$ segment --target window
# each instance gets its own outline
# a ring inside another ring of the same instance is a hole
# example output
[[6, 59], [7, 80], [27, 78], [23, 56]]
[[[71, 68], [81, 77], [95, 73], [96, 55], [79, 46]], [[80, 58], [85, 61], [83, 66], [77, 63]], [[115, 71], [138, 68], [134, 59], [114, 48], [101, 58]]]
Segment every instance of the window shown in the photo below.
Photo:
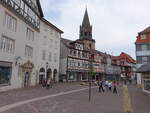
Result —
[[147, 37], [144, 33], [142, 36], [141, 34], [141, 39], [146, 39]]
[[54, 62], [57, 62], [57, 54], [55, 52], [54, 57]]
[[13, 64], [10, 63], [0, 62], [0, 85], [3, 84], [9, 84], [10, 82], [11, 72], [12, 68], [11, 65]]
[[150, 56], [147, 56], [147, 63], [150, 63]]
[[150, 50], [150, 44], [147, 44], [147, 50]]
[[7, 13], [5, 13], [5, 22], [4, 22], [6, 27], [11, 30], [16, 32], [17, 24], [17, 19], [16, 19], [9, 14]]
[[136, 47], [136, 51], [141, 51], [142, 49], [140, 44], [137, 44]]
[[19, 0], [14, 0], [15, 3], [19, 6], [20, 6], [20, 2], [22, 1]]
[[76, 56], [76, 51], [74, 49], [74, 56]]
[[89, 45], [89, 49], [91, 49], [92, 45], [90, 43]]
[[53, 53], [49, 52], [49, 61], [52, 61], [52, 54]]
[[0, 39], [0, 51], [6, 52], [9, 53], [14, 53], [15, 45], [15, 41], [12, 39], [5, 36], [2, 36]]
[[34, 33], [31, 29], [27, 28], [26, 36], [28, 40], [33, 41], [34, 41]]
[[25, 47], [25, 56], [28, 57], [32, 58], [33, 56], [33, 48], [27, 45]]
[[46, 58], [46, 54], [45, 50], [43, 50], [42, 57], [43, 60], [47, 59]]
[[70, 55], [72, 55], [73, 50], [70, 49]]
[[147, 58], [148, 57], [144, 56], [142, 58], [142, 63], [147, 63]]
[[144, 75], [143, 79], [144, 81], [144, 90], [150, 91], [150, 76], [148, 75]]
[[147, 50], [147, 46], [148, 45], [145, 44], [141, 45], [141, 47], [142, 51], [146, 51]]
[[80, 52], [79, 50], [78, 53], [78, 57], [81, 57]]

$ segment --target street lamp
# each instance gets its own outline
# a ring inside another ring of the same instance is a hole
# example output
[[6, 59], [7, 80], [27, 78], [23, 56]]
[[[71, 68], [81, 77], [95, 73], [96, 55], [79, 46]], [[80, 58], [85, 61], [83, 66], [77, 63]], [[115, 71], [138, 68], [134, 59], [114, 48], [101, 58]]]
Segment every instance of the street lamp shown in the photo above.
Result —
[[20, 65], [22, 59], [21, 56], [17, 56], [15, 59], [15, 66]]
[[94, 58], [94, 53], [93, 55], [91, 51], [90, 50], [90, 55], [89, 62], [90, 60], [89, 65], [89, 72], [90, 70], [89, 77], [89, 103], [91, 100], [91, 79], [93, 72], [92, 74], [93, 70], [93, 66], [92, 62]]
[[50, 63], [46, 62], [46, 75], [45, 73], [46, 77], [45, 77], [47, 81], [47, 71], [49, 64]]

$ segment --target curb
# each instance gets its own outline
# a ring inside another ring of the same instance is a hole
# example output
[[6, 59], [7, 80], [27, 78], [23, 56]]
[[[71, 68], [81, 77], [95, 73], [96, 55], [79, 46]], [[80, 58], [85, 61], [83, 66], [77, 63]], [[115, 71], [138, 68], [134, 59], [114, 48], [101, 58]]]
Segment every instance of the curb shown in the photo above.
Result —
[[130, 95], [129, 94], [128, 89], [126, 85], [123, 85], [123, 112], [126, 113], [133, 113], [133, 109], [131, 103]]

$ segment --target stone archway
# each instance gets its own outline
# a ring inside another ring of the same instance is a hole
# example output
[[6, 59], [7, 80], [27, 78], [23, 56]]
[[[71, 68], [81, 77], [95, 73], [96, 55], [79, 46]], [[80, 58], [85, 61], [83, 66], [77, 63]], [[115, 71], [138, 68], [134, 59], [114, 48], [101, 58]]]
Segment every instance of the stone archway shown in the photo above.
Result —
[[42, 66], [42, 68], [40, 68], [39, 75], [39, 84], [42, 84], [45, 79], [45, 70]]
[[53, 74], [53, 79], [55, 83], [57, 80], [57, 69], [54, 69]]
[[27, 62], [22, 65], [21, 64], [22, 72], [24, 73], [23, 76], [22, 80], [23, 78], [23, 87], [25, 87], [30, 86], [31, 78], [31, 74], [34, 67], [34, 64], [32, 62], [28, 61]]
[[46, 81], [51, 78], [52, 78], [52, 72], [50, 68], [48, 70], [47, 68], [46, 77]]

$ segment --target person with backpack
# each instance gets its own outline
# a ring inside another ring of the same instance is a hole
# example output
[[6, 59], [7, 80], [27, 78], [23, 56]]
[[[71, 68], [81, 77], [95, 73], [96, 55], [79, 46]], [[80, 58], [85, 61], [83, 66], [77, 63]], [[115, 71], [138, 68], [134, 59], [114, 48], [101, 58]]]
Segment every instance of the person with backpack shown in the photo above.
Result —
[[117, 95], [117, 82], [115, 80], [113, 83], [113, 93], [116, 93]]
[[109, 91], [111, 91], [112, 87], [112, 82], [110, 81], [109, 80], [108, 85]]
[[98, 86], [99, 84], [99, 91], [100, 93], [102, 89], [103, 92], [105, 92], [103, 86], [103, 82], [101, 81], [100, 80]]

